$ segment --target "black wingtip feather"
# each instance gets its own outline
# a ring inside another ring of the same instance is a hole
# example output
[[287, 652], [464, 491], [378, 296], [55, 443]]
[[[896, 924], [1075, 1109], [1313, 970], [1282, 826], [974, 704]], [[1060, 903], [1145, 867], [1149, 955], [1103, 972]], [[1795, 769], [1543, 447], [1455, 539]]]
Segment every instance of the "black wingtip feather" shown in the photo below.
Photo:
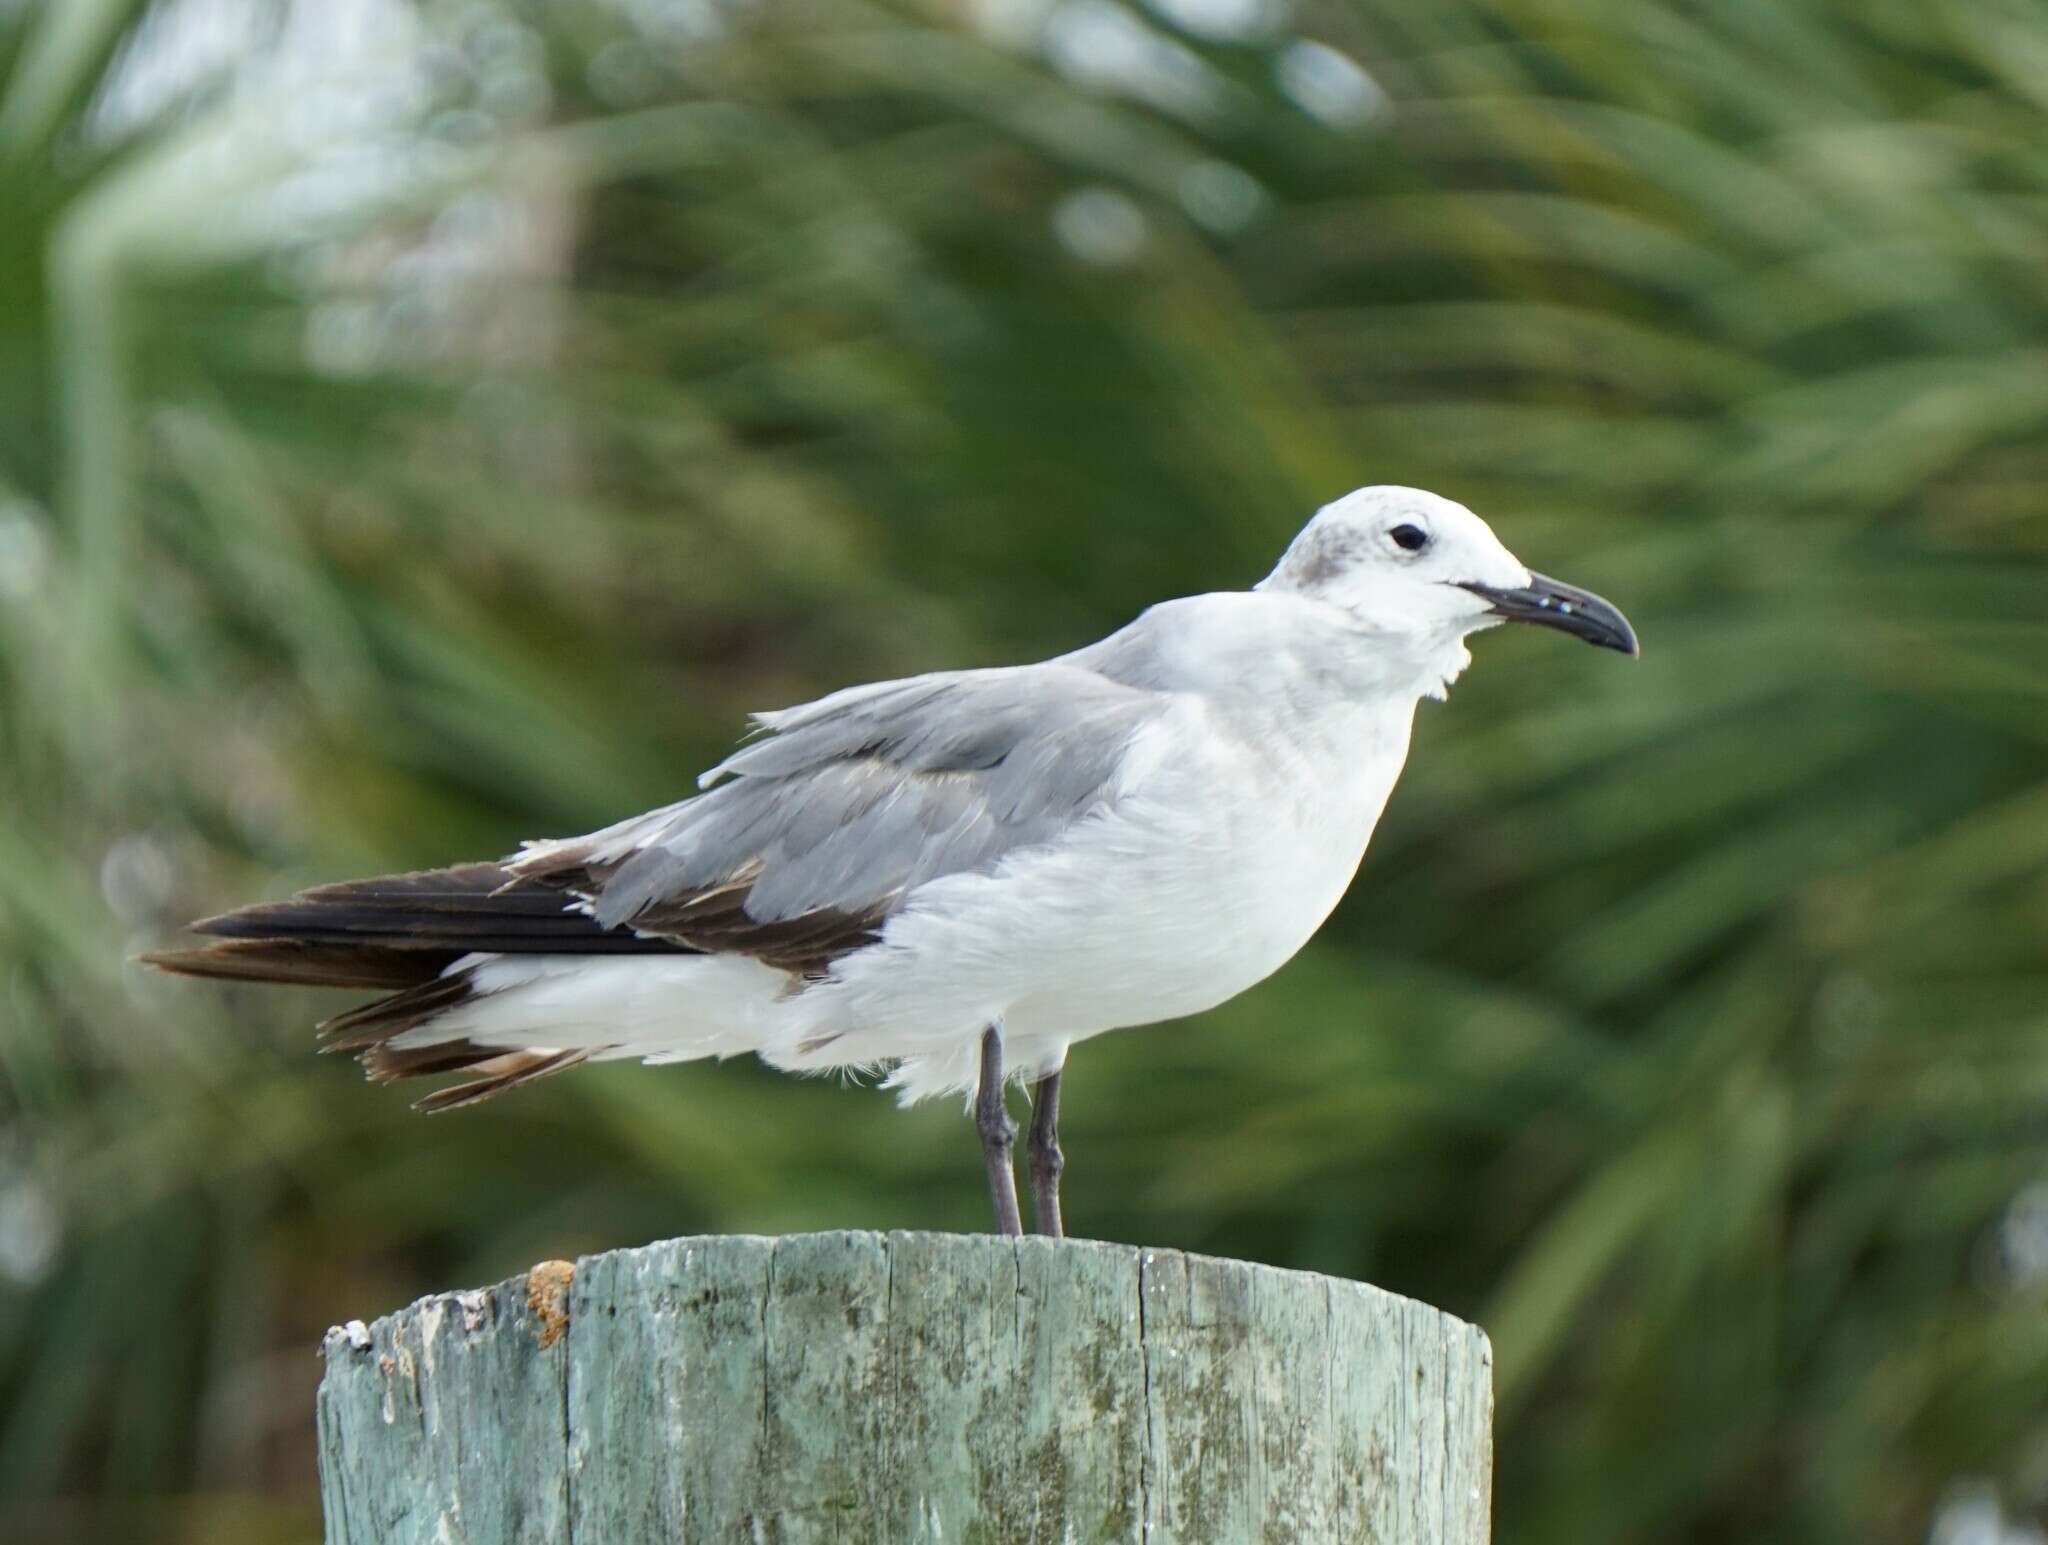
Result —
[[449, 949], [389, 948], [370, 942], [324, 943], [295, 939], [251, 939], [229, 938], [192, 948], [149, 952], [137, 957], [141, 963], [171, 974], [226, 981], [317, 987], [399, 990], [436, 978], [459, 955]]
[[694, 953], [689, 944], [602, 928], [559, 890], [513, 874], [502, 864], [478, 863], [320, 886], [282, 901], [249, 906], [202, 919], [192, 927], [209, 941], [193, 948], [149, 952], [141, 961], [166, 972], [220, 980], [376, 989], [387, 994], [322, 1023], [323, 1050], [357, 1054], [368, 1076], [377, 1082], [467, 1070], [481, 1076], [428, 1096], [417, 1108], [430, 1111], [459, 1108], [587, 1059], [592, 1050], [520, 1049], [481, 1045], [459, 1036], [420, 1046], [392, 1047], [391, 1040], [430, 1023], [475, 995], [474, 972], [448, 970], [465, 955], [511, 953]]
[[469, 953], [635, 954], [688, 952], [690, 946], [621, 929], [604, 930], [556, 890], [515, 877], [500, 863], [478, 863], [320, 886], [279, 902], [252, 905], [201, 919], [191, 929], [216, 941], [193, 949], [156, 952], [144, 957], [146, 963], [173, 973], [224, 979], [400, 989], [435, 977], [451, 962]]

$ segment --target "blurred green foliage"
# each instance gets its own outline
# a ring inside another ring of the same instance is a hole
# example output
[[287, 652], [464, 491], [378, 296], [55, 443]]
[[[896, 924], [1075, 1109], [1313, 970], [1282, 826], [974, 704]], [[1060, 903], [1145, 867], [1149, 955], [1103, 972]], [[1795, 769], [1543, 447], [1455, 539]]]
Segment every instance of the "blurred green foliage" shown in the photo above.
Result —
[[2048, 152], [2042, 0], [1326, 0], [1224, 4], [759, 2], [0, 4], [0, 1483], [17, 1537], [311, 1539], [310, 1349], [323, 1325], [550, 1257], [691, 1231], [983, 1226], [972, 1136], [957, 1114], [734, 1066], [586, 1071], [435, 1121], [310, 1051], [318, 1001], [149, 980], [123, 960], [195, 913], [328, 878], [490, 854], [674, 798], [760, 708], [862, 678], [1058, 652], [1166, 594], [1251, 582], [1314, 504], [1362, 481], [1416, 482], [1470, 502], [1530, 561], [1620, 600], [1646, 639], [1638, 668], [1546, 637], [1488, 637], [1450, 706], [1423, 710], [1413, 759], [1349, 901], [1302, 960], [1222, 1012], [1086, 1045], [1069, 1064], [1069, 1216], [1079, 1230], [1361, 1276], [1479, 1319], [1497, 1343], [1503, 1541], [1901, 1541], [1925, 1538], [1954, 1487], [2021, 1518], [2048, 1501]]

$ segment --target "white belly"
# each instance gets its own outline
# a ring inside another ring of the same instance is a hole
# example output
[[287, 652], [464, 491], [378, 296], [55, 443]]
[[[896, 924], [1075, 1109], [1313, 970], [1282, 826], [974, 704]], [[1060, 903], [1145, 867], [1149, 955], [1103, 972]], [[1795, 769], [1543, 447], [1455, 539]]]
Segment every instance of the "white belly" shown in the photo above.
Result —
[[845, 960], [825, 988], [844, 1038], [830, 1049], [833, 1062], [928, 1057], [941, 1085], [960, 1082], [982, 1025], [1001, 1019], [1014, 1065], [1055, 1064], [1067, 1044], [1105, 1031], [1198, 1013], [1233, 997], [1278, 969], [1313, 935], [1348, 887], [1404, 757], [1409, 720], [1406, 714], [1341, 717], [1286, 753], [1167, 730], [1160, 744], [1212, 744], [1204, 758], [1137, 762], [1129, 792], [1056, 845], [1021, 853], [991, 874], [953, 876], [927, 885], [889, 925], [882, 943]]

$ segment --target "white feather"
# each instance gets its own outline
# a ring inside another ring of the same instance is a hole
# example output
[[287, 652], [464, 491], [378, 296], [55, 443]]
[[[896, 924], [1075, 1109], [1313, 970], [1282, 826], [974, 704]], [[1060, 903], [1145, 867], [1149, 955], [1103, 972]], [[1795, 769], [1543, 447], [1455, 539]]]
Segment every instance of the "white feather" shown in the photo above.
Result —
[[[1259, 591], [1197, 597], [1156, 608], [1130, 630], [1066, 660], [1122, 669], [1171, 699], [1170, 709], [1134, 735], [1117, 765], [1112, 798], [1045, 843], [1012, 851], [985, 870], [947, 875], [919, 886], [887, 921], [878, 942], [838, 958], [820, 980], [803, 980], [745, 957], [682, 955], [482, 957], [450, 968], [474, 970], [478, 996], [395, 1040], [400, 1048], [462, 1037], [492, 1047], [590, 1048], [660, 1063], [751, 1052], [797, 1073], [894, 1065], [889, 1081], [906, 1102], [973, 1087], [983, 1027], [1001, 1021], [1010, 1073], [1027, 1079], [1059, 1067], [1070, 1044], [1113, 1029], [1195, 1014], [1244, 991], [1289, 960], [1322, 923], [1348, 886], [1405, 759], [1416, 700], [1443, 692], [1468, 661], [1462, 638], [1487, 623], [1485, 604], [1447, 579], [1526, 584], [1529, 575], [1468, 510], [1412, 489], [1364, 489], [1320, 513]], [[597, 856], [613, 860], [662, 837], [677, 806], [624, 821], [598, 835]], [[1427, 521], [1433, 545], [1420, 560], [1387, 545], [1389, 520]], [[533, 844], [514, 868], [545, 860], [556, 845]], [[816, 707], [758, 716], [770, 730]], [[823, 701], [826, 705], [880, 690], [861, 686]]]

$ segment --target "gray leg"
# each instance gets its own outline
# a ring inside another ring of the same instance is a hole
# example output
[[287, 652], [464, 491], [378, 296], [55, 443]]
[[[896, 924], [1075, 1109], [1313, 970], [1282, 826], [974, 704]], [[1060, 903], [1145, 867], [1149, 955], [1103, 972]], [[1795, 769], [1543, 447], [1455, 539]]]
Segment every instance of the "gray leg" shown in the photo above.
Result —
[[1034, 1232], [1056, 1238], [1064, 1237], [1059, 1189], [1064, 1160], [1057, 1133], [1061, 1079], [1061, 1069], [1055, 1069], [1031, 1086], [1032, 1117], [1029, 1135], [1028, 1159], [1034, 1210]]
[[990, 1023], [982, 1035], [979, 1084], [975, 1108], [976, 1127], [981, 1140], [996, 1231], [1006, 1237], [1020, 1237], [1023, 1232], [1011, 1156], [1016, 1128], [1006, 1109], [1001, 1024]]

